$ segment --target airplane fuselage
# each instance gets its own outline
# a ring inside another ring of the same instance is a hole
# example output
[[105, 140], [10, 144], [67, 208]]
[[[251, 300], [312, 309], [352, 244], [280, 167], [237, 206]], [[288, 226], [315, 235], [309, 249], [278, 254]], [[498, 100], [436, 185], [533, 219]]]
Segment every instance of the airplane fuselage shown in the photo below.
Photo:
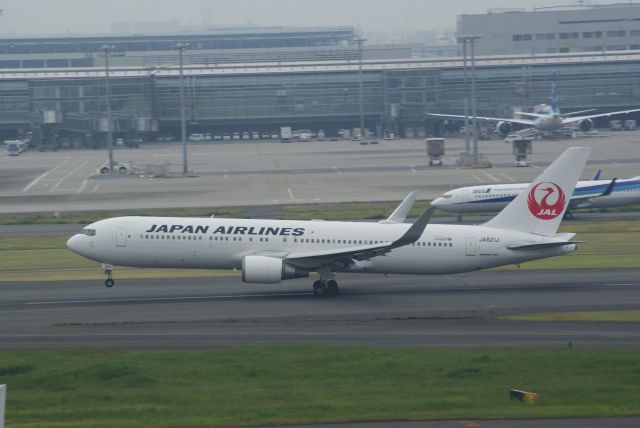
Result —
[[[157, 268], [241, 269], [244, 256], [255, 254], [283, 258], [292, 253], [336, 250], [393, 241], [403, 234], [411, 225], [344, 222], [187, 218], [151, 217], [119, 217], [93, 223], [68, 241], [68, 247], [88, 258], [110, 265]], [[395, 249], [383, 256], [360, 261], [339, 271], [398, 274], [448, 274], [466, 272], [565, 254], [575, 251], [575, 244], [535, 250], [510, 250], [507, 246], [555, 242], [555, 238], [520, 232], [479, 226], [441, 225], [430, 224], [417, 242]]]
[[[515, 183], [513, 184], [504, 184], [473, 186], [456, 189], [448, 192], [443, 196], [433, 201], [432, 205], [436, 206], [443, 211], [455, 213], [486, 212], [496, 212], [501, 210], [506, 206], [521, 192], [525, 191], [529, 185], [528, 183]], [[572, 209], [601, 208], [618, 207], [640, 203], [640, 177], [616, 181], [610, 194], [605, 196], [599, 196], [610, 184], [612, 180], [599, 180], [579, 181], [573, 193], [573, 198], [577, 200], [572, 205]]]
[[560, 130], [564, 125], [562, 116], [558, 114], [550, 114], [547, 116], [541, 117], [535, 120], [533, 124], [535, 128], [541, 131], [554, 132]]

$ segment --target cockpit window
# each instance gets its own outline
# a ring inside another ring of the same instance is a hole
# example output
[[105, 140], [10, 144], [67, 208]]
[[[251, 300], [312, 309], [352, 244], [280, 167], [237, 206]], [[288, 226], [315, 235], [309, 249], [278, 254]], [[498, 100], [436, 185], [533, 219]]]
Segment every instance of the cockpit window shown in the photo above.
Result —
[[96, 234], [96, 230], [94, 229], [82, 229], [80, 233], [84, 234], [88, 236], [95, 236]]
[[445, 194], [441, 196], [444, 197], [442, 198], [449, 199], [453, 197], [453, 195], [451, 194]]

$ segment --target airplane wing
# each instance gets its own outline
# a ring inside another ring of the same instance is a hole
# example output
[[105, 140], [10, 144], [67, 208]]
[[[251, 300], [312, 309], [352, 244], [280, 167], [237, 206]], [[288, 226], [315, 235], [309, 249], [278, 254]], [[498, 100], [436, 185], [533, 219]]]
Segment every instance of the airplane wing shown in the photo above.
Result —
[[565, 113], [564, 113], [560, 116], [571, 116], [577, 114], [578, 114], [589, 112], [598, 110], [596, 109], [589, 109], [587, 110], [577, 111]]
[[317, 269], [323, 266], [331, 266], [339, 268], [346, 268], [359, 261], [368, 260], [375, 257], [384, 255], [397, 248], [414, 243], [419, 239], [430, 220], [436, 207], [429, 207], [423, 213], [401, 237], [392, 242], [382, 242], [378, 244], [368, 245], [323, 251], [293, 252], [282, 258], [289, 264], [306, 269]]
[[572, 117], [567, 118], [563, 118], [563, 124], [568, 124], [578, 122], [587, 119], [602, 117], [606, 117], [623, 114], [626, 114], [640, 111], [640, 109], [631, 109], [633, 110], [628, 110], [597, 114], [591, 115]]
[[602, 192], [594, 194], [589, 194], [577, 196], [572, 197], [570, 202], [569, 209], [576, 209], [581, 207], [581, 205], [591, 199], [610, 195], [615, 185], [617, 178], [613, 178], [606, 188]]
[[379, 221], [379, 223], [386, 224], [403, 223], [410, 211], [414, 204], [417, 197], [417, 192], [412, 190], [405, 198], [388, 218], [384, 220]]
[[[533, 121], [526, 119], [508, 119], [504, 118], [484, 117], [478, 116], [476, 117], [478, 120], [489, 121], [497, 121], [497, 122], [501, 121], [505, 122], [521, 124], [530, 126], [534, 126]], [[451, 115], [445, 114], [425, 113], [430, 116], [448, 118], [459, 119], [463, 119], [466, 117], [463, 115]], [[471, 117], [468, 118], [471, 119]]]
[[548, 116], [548, 114], [531, 113], [518, 111], [514, 113], [520, 115], [528, 116], [532, 117], [537, 118]]

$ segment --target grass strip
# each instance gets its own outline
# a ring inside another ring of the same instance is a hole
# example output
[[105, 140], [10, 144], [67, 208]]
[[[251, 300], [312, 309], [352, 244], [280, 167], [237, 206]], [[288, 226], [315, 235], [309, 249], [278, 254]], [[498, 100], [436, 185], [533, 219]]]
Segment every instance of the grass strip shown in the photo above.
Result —
[[511, 315], [500, 317], [502, 319], [524, 321], [581, 321], [604, 322], [640, 322], [640, 310], [622, 310], [618, 311], [601, 311], [579, 312], [561, 312], [539, 313], [527, 314]]
[[[115, 427], [236, 426], [244, 425], [320, 423], [346, 421], [484, 418], [521, 418], [627, 416], [640, 414], [640, 351], [622, 348], [494, 349], [383, 349], [306, 345], [239, 347], [209, 350], [152, 350], [72, 349], [0, 351], [0, 383], [8, 383], [7, 425], [15, 428], [62, 427]], [[539, 404], [530, 405], [508, 399], [508, 390], [513, 387], [541, 394]]]

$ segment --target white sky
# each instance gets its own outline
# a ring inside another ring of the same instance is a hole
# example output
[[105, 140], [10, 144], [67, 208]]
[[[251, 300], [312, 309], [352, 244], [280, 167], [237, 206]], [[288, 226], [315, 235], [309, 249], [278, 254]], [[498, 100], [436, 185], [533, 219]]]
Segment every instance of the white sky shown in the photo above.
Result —
[[387, 32], [455, 29], [455, 15], [466, 13], [484, 13], [488, 8], [501, 7], [522, 7], [526, 8], [567, 4], [577, 4], [577, 1], [549, 0], [435, 0], [234, 0], [230, 1], [206, 0], [0, 0], [3, 15], [0, 19], [0, 34], [12, 34], [108, 33], [112, 22], [133, 21], [166, 21], [175, 20], [184, 25], [236, 25], [240, 24], [304, 26], [352, 25], [367, 32], [377, 31]]

